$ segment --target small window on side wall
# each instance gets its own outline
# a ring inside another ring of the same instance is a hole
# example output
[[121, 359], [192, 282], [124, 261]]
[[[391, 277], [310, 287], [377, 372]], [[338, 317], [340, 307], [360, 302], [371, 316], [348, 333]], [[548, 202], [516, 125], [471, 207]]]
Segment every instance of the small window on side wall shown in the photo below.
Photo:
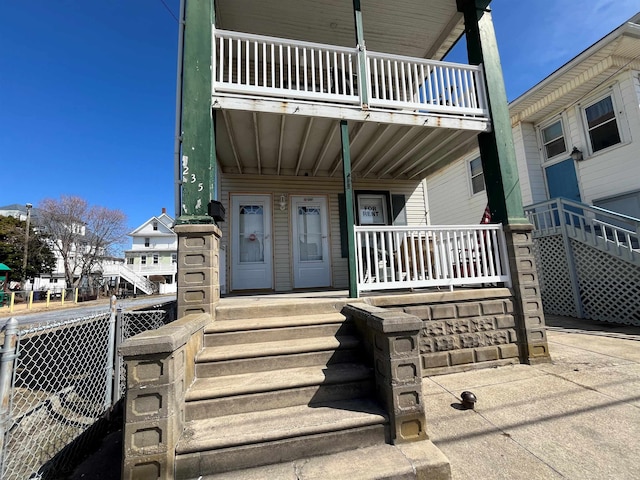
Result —
[[479, 157], [470, 161], [469, 165], [470, 169], [471, 185], [472, 193], [474, 195], [485, 190], [485, 186], [484, 175], [482, 167], [481, 158]]
[[618, 123], [616, 118], [612, 96], [609, 95], [583, 109], [592, 152], [596, 152], [607, 148], [616, 144], [621, 143], [621, 138]]
[[543, 142], [545, 158], [548, 160], [561, 154], [566, 153], [567, 150], [564, 135], [562, 121], [558, 120], [552, 124], [541, 129], [542, 142]]

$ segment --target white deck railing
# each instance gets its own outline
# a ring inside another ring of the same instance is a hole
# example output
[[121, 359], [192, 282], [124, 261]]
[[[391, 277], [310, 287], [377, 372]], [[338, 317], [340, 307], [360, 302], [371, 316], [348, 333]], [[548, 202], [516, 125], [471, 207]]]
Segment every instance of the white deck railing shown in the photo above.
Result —
[[413, 109], [417, 107], [425, 111], [474, 115], [485, 115], [486, 111], [484, 88], [478, 88], [483, 85], [481, 67], [429, 60], [371, 52], [367, 52], [368, 68], [371, 80], [369, 106], [391, 107]]
[[508, 266], [504, 233], [501, 225], [486, 225], [454, 226], [402, 227], [388, 226], [378, 227], [354, 226], [356, 243], [357, 283], [358, 291], [365, 291], [390, 289], [472, 285], [502, 282], [510, 285], [510, 276]]
[[525, 207], [525, 212], [535, 228], [533, 235], [537, 237], [552, 234], [560, 234], [563, 228], [568, 228], [573, 236], [578, 236], [586, 241], [599, 239], [605, 243], [611, 243], [618, 247], [634, 250], [640, 249], [640, 219], [582, 203], [562, 198], [557, 198]]
[[292, 41], [272, 37], [218, 30], [214, 30], [214, 58], [213, 91], [311, 100], [328, 101], [338, 103], [355, 104], [359, 103], [357, 80], [357, 49], [332, 46], [299, 41]]
[[[261, 97], [275, 97], [288, 100], [307, 100], [333, 104], [392, 110], [407, 110], [414, 114], [431, 113], [488, 117], [481, 67], [366, 51], [360, 58], [357, 49], [214, 29], [213, 36], [213, 77], [212, 92], [220, 94], [228, 93]], [[360, 75], [360, 61], [364, 62], [365, 78]]]

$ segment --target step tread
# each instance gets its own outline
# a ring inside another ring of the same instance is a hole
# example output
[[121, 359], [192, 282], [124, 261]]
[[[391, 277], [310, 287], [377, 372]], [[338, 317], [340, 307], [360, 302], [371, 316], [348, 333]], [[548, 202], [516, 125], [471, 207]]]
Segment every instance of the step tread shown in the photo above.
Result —
[[351, 382], [370, 378], [372, 374], [372, 369], [364, 365], [355, 363], [345, 363], [326, 366], [301, 367], [262, 372], [237, 374], [210, 378], [197, 378], [186, 393], [186, 401], [193, 401], [264, 392], [289, 389], [315, 385]]
[[407, 454], [405, 445], [382, 444], [354, 449], [328, 455], [322, 455], [291, 461], [211, 475], [204, 475], [201, 480], [262, 480], [267, 479], [290, 480], [319, 480], [334, 479], [367, 480], [433, 478], [447, 478], [445, 474], [449, 471], [449, 461], [429, 440], [424, 440], [409, 448], [419, 451], [418, 455]]
[[281, 408], [271, 410], [232, 415], [189, 422], [185, 427], [183, 435], [176, 448], [176, 454], [183, 454], [227, 448], [244, 445], [262, 444], [268, 442], [322, 433], [334, 432], [368, 426], [386, 424], [387, 416], [377, 403], [367, 399], [328, 402], [322, 406], [311, 407], [307, 405]]
[[220, 320], [212, 323], [205, 328], [205, 334], [223, 333], [241, 331], [278, 328], [283, 328], [301, 326], [308, 326], [341, 323], [345, 321], [345, 316], [335, 311], [335, 313], [316, 314], [292, 316], [282, 316]]
[[328, 336], [289, 340], [265, 342], [240, 344], [236, 345], [232, 349], [228, 346], [205, 347], [197, 356], [196, 362], [198, 363], [261, 357], [332, 350], [342, 347], [345, 348], [352, 348], [359, 345], [359, 338], [349, 335], [342, 335], [340, 336]]

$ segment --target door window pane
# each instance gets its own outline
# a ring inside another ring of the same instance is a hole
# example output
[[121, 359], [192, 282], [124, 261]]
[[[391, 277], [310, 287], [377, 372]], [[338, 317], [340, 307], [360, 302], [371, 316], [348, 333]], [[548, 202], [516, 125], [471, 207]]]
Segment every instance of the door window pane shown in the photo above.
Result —
[[298, 211], [297, 220], [300, 261], [319, 261], [323, 260], [322, 240], [322, 230], [321, 213], [319, 207], [305, 206], [299, 206]]
[[262, 205], [240, 205], [239, 224], [239, 238], [240, 254], [239, 259], [240, 263], [247, 263], [264, 262], [264, 251], [263, 247], [264, 237], [264, 213]]

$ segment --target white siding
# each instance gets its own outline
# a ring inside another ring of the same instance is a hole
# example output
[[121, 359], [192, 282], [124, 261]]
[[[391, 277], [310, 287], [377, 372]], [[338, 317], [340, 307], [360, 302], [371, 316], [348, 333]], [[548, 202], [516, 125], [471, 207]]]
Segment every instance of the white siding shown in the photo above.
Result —
[[[229, 265], [230, 251], [229, 233], [231, 220], [230, 201], [230, 194], [249, 194], [253, 193], [272, 194], [273, 202], [274, 276], [276, 291], [287, 291], [292, 289], [292, 275], [290, 234], [291, 230], [290, 219], [290, 195], [328, 196], [328, 214], [332, 271], [332, 288], [348, 288], [348, 272], [347, 259], [341, 257], [340, 218], [338, 199], [338, 194], [343, 192], [343, 183], [341, 178], [254, 176], [224, 175], [220, 179], [221, 192], [220, 199], [227, 212], [227, 220], [221, 224], [222, 234], [221, 244], [227, 251], [227, 265]], [[372, 190], [387, 191], [391, 194], [405, 194], [407, 219], [409, 225], [426, 225], [425, 199], [421, 181], [385, 181], [384, 186], [375, 181], [354, 181], [354, 190]], [[287, 205], [284, 211], [280, 209], [279, 201], [282, 194], [287, 196]], [[227, 284], [230, 272], [227, 266]]]
[[[616, 78], [618, 83], [612, 88], [604, 91], [613, 91], [618, 109], [618, 116], [623, 143], [587, 157], [583, 161], [578, 163], [578, 172], [583, 202], [590, 203], [598, 199], [636, 190], [640, 187], [640, 134], [639, 87], [637, 73], [624, 72]], [[583, 140], [579, 145], [586, 145], [580, 149], [586, 152], [587, 138], [579, 116], [581, 110], [577, 108], [570, 111], [571, 116], [575, 117], [575, 125], [578, 130], [574, 137], [582, 136]], [[593, 98], [587, 97], [582, 104], [586, 104]], [[619, 91], [620, 97], [616, 97]]]
[[527, 123], [522, 123], [512, 128], [518, 168], [518, 171], [523, 202], [525, 206], [534, 203], [542, 201], [546, 199], [546, 191], [545, 182], [541, 165], [541, 156], [540, 149], [538, 145], [537, 133], [533, 124]]
[[481, 192], [472, 196], [470, 182], [469, 161], [479, 155], [478, 150], [456, 161], [427, 179], [427, 185], [431, 223], [435, 225], [476, 224], [480, 222], [487, 204], [486, 192]]

